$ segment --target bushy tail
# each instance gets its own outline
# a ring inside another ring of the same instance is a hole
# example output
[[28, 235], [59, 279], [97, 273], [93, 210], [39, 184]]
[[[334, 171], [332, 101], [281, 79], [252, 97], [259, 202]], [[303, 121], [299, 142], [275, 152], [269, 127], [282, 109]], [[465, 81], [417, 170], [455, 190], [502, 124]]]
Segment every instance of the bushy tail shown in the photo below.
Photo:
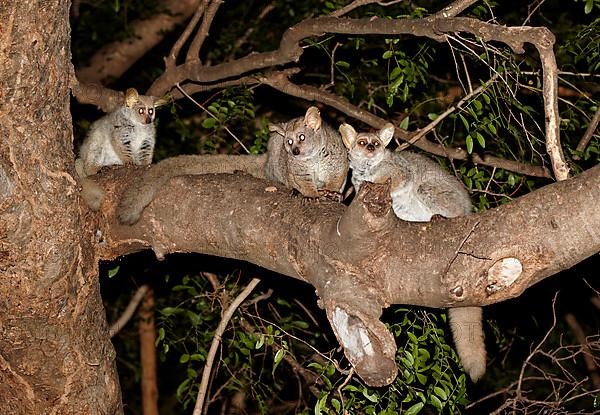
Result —
[[486, 368], [486, 354], [482, 322], [482, 311], [481, 307], [461, 307], [448, 309], [449, 320], [456, 349], [464, 368], [474, 382], [478, 380], [484, 375]]
[[90, 209], [94, 211], [98, 211], [104, 198], [104, 191], [101, 186], [94, 181], [88, 178], [81, 178], [82, 190], [82, 197]]
[[164, 160], [151, 167], [147, 172], [128, 187], [124, 193], [118, 207], [117, 212], [120, 222], [131, 225], [138, 221], [145, 207], [152, 202], [156, 193], [173, 177], [184, 175], [194, 175], [216, 173], [233, 173], [237, 171], [242, 171], [259, 178], [264, 178], [264, 167], [266, 159], [266, 154], [259, 155], [188, 155], [170, 158]]

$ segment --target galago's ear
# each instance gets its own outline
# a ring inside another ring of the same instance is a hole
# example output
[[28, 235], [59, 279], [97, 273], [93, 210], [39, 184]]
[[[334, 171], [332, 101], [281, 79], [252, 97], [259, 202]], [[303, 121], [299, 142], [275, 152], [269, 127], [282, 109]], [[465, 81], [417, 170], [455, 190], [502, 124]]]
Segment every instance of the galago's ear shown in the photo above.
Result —
[[342, 123], [339, 128], [339, 131], [341, 135], [343, 143], [348, 150], [351, 150], [357, 138], [357, 133], [353, 127], [346, 123]]
[[271, 133], [275, 133], [281, 135], [282, 137], [285, 136], [285, 125], [284, 123], [280, 123], [278, 124], [269, 124], [268, 126], [269, 130]]
[[383, 127], [377, 134], [384, 146], [387, 146], [388, 144], [392, 139], [394, 135], [395, 128], [393, 124], [389, 123], [386, 123]]
[[319, 130], [321, 126], [321, 121], [320, 112], [318, 108], [314, 106], [310, 106], [305, 115], [304, 121], [305, 125], [315, 131]]
[[157, 107], [163, 106], [168, 104], [173, 101], [173, 97], [170, 95], [168, 94], [158, 98], [156, 97], [154, 97], [154, 106]]
[[134, 106], [138, 100], [139, 99], [139, 95], [136, 89], [132, 88], [128, 88], [125, 94], [125, 102], [126, 106], [130, 108]]

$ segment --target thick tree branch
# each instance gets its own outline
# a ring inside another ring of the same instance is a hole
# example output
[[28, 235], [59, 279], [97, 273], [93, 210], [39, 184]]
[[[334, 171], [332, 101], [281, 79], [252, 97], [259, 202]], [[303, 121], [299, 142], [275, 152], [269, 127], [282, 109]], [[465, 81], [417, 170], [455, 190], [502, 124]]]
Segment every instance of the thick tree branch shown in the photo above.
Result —
[[[600, 211], [594, 207], [600, 195], [600, 165], [575, 178], [550, 185], [493, 210], [465, 217], [422, 223], [409, 223], [398, 220], [390, 210], [389, 188], [384, 185], [364, 185], [350, 207], [333, 203], [306, 205], [289, 195], [289, 188], [241, 174], [214, 174], [174, 177], [156, 191], [154, 199], [145, 210], [140, 221], [132, 226], [122, 226], [115, 220], [114, 200], [106, 199], [103, 211], [106, 220], [102, 226], [103, 242], [97, 248], [104, 260], [145, 248], [152, 248], [160, 258], [170, 252], [196, 252], [238, 259], [308, 282], [315, 287], [338, 339], [359, 375], [370, 385], [387, 385], [395, 376], [397, 370], [394, 362], [395, 344], [393, 338], [379, 319], [383, 308], [393, 304], [411, 304], [435, 307], [487, 305], [519, 296], [526, 288], [600, 251]], [[125, 183], [130, 183], [140, 170], [120, 168], [96, 179], [105, 185], [117, 187], [106, 192], [117, 199]]]
[[163, 6], [170, 14], [160, 13], [148, 19], [135, 21], [131, 25], [134, 36], [128, 39], [112, 43], [101, 48], [90, 60], [89, 65], [78, 70], [77, 75], [81, 82], [88, 83], [103, 83], [118, 78], [138, 60], [163, 39], [166, 33], [187, 20], [197, 7], [199, 0], [166, 0]]

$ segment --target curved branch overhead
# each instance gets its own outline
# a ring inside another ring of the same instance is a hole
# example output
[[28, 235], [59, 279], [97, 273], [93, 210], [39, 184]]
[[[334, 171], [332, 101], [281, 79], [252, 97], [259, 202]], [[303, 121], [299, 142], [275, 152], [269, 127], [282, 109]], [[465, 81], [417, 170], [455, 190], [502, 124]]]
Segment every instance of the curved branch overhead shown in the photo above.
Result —
[[[375, 128], [379, 128], [387, 121], [353, 105], [345, 99], [310, 85], [296, 85], [288, 79], [294, 70], [274, 71], [264, 75], [256, 72], [272, 69], [298, 61], [303, 53], [301, 42], [305, 39], [326, 34], [362, 35], [372, 34], [385, 35], [411, 35], [427, 37], [439, 42], [445, 41], [445, 33], [466, 32], [480, 37], [485, 41], [500, 41], [512, 48], [515, 53], [524, 53], [524, 43], [531, 43], [539, 50], [543, 70], [544, 94], [544, 106], [546, 114], [546, 143], [555, 178], [561, 180], [567, 177], [569, 172], [560, 144], [558, 124], [557, 83], [556, 63], [552, 49], [554, 37], [550, 31], [543, 27], [506, 27], [466, 17], [454, 17], [475, 2], [471, 0], [458, 0], [430, 17], [419, 19], [388, 19], [374, 18], [352, 19], [339, 16], [353, 9], [373, 2], [369, 0], [358, 0], [328, 16], [306, 19], [289, 28], [282, 36], [279, 48], [272, 51], [250, 54], [241, 58], [211, 66], [204, 65], [199, 58], [199, 50], [208, 30], [207, 24], [211, 22], [219, 6], [219, 1], [203, 1], [199, 3], [196, 15], [168, 57], [166, 70], [154, 82], [148, 90], [147, 95], [161, 96], [178, 84], [191, 82], [190, 91], [204, 91], [233, 85], [265, 83], [284, 93], [305, 99], [323, 102]], [[550, 171], [543, 166], [536, 166], [486, 155], [470, 154], [462, 148], [446, 148], [423, 137], [412, 144], [426, 152], [451, 159], [470, 159], [475, 163], [496, 167], [535, 177], [552, 178]], [[188, 37], [202, 19], [201, 26], [196, 34], [197, 46], [188, 51], [183, 63], [176, 65], [177, 55], [181, 49], [180, 43]], [[408, 142], [419, 131], [411, 133], [396, 127], [397, 137]], [[87, 89], [80, 86], [75, 92], [86, 102], [91, 102]], [[177, 99], [181, 94], [175, 93]]]

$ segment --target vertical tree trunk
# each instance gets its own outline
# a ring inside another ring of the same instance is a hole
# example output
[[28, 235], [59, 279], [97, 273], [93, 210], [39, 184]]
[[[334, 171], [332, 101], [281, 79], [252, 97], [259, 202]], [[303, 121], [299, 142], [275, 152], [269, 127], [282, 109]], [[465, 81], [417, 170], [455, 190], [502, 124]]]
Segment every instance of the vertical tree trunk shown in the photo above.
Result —
[[154, 318], [154, 299], [153, 290], [149, 289], [146, 293], [139, 309], [139, 325], [138, 329], [140, 341], [140, 352], [142, 376], [141, 379], [141, 388], [143, 415], [158, 415], [158, 399], [157, 370], [156, 349], [155, 345], [156, 337], [156, 332]]
[[0, 9], [0, 414], [121, 414], [120, 391], [114, 361], [114, 350], [110, 342], [100, 295], [91, 225], [84, 222], [78, 196], [78, 186], [73, 173], [72, 126], [69, 108], [69, 87], [72, 71], [70, 57], [69, 0], [3, 0]]

